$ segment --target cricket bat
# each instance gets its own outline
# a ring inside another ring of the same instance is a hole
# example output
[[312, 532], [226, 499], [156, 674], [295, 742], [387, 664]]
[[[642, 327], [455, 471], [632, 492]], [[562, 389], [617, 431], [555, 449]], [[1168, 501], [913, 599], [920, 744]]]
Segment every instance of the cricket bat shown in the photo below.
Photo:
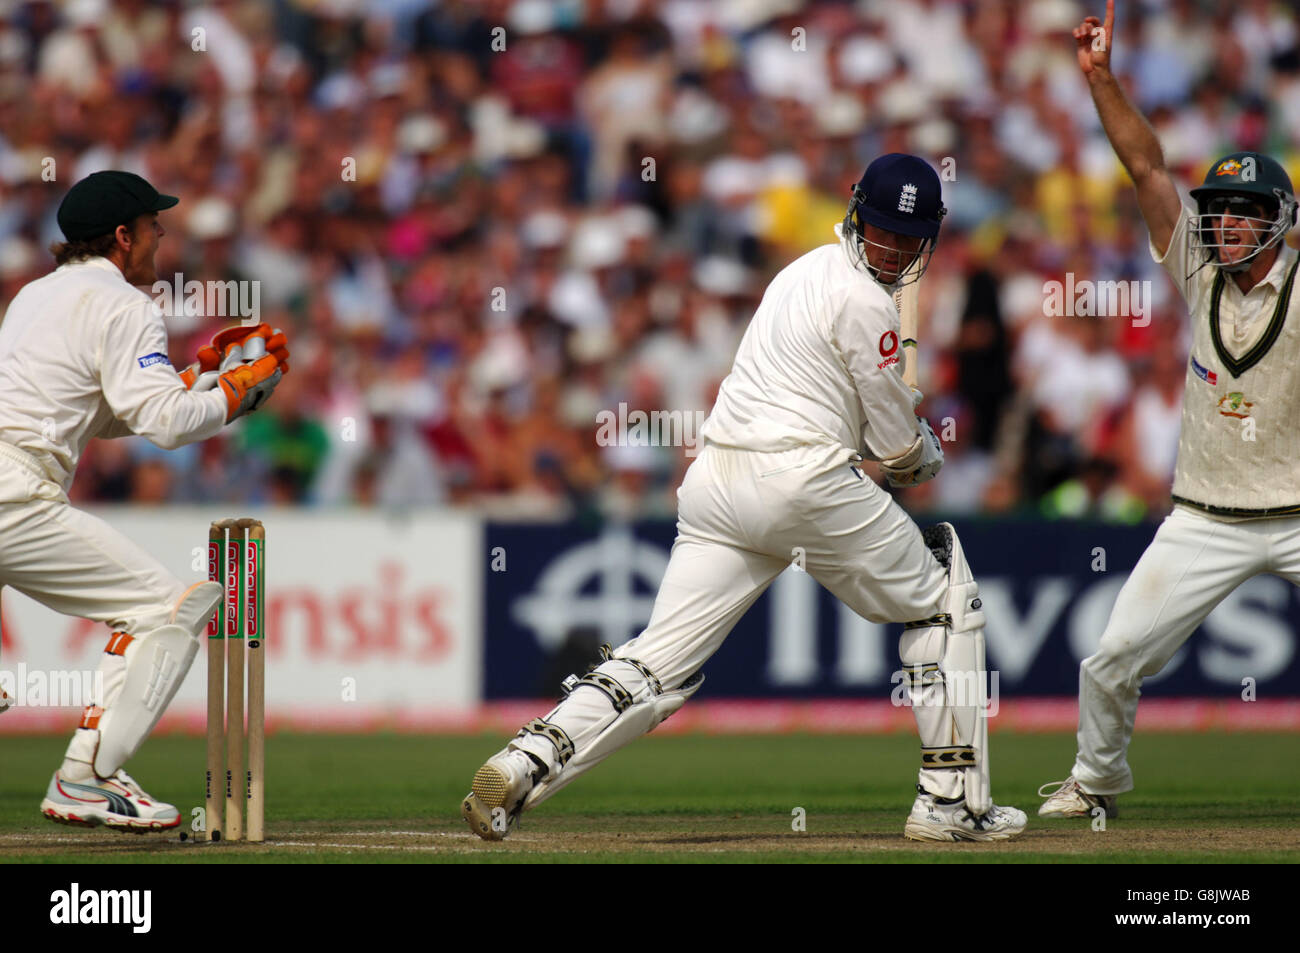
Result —
[[902, 373], [904, 382], [914, 389], [918, 389], [919, 372], [917, 356], [918, 310], [919, 281], [912, 281], [894, 290], [894, 301], [900, 317], [900, 327], [901, 349], [904, 361]]

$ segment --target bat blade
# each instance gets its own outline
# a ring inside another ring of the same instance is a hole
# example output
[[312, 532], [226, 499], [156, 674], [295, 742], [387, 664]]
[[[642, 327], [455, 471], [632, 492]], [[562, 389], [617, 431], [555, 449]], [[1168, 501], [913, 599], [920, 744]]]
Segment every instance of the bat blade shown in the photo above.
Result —
[[914, 388], [918, 388], [919, 372], [917, 354], [917, 341], [919, 314], [918, 310], [919, 282], [912, 281], [894, 290], [894, 301], [899, 314], [901, 347], [904, 362], [902, 371], [904, 382]]

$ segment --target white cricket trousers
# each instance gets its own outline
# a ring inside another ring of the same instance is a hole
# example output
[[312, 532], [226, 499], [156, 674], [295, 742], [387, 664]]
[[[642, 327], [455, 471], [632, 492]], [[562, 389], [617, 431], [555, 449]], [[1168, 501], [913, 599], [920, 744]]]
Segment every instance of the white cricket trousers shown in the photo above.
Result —
[[1300, 517], [1270, 518], [1228, 523], [1179, 507], [1164, 520], [1120, 592], [1097, 650], [1080, 667], [1078, 753], [1072, 774], [1087, 792], [1102, 795], [1120, 794], [1134, 789], [1127, 751], [1133, 732], [1142, 679], [1158, 673], [1212, 610], [1232, 591], [1256, 574], [1273, 573], [1300, 586]]
[[[71, 507], [61, 487], [48, 479], [30, 456], [4, 443], [0, 443], [0, 587], [9, 586], [59, 613], [105, 623], [113, 630], [139, 636], [167, 624], [187, 587], [152, 556], [102, 520]], [[106, 698], [95, 698], [93, 708], [108, 708], [120, 692], [125, 670], [124, 656], [106, 650], [99, 661]], [[98, 732], [76, 731], [68, 755], [84, 762]], [[113, 638], [110, 648], [121, 641]]]
[[[948, 586], [947, 573], [926, 546], [919, 529], [891, 497], [849, 463], [857, 456], [843, 447], [820, 446], [773, 453], [750, 452], [706, 445], [687, 472], [679, 492], [678, 534], [646, 629], [614, 651], [615, 657], [636, 659], [653, 672], [666, 692], [677, 688], [715, 653], [738, 620], [782, 571], [797, 563], [838, 598], [869, 621], [897, 623], [925, 619], [940, 613]], [[545, 718], [564, 730], [580, 751], [594, 736], [610, 705], [594, 693], [574, 692]], [[960, 792], [960, 772], [922, 770], [929, 790]], [[520, 746], [546, 757], [549, 743], [534, 736], [520, 740]]]
[[615, 656], [636, 658], [656, 674], [666, 691], [677, 687], [715, 653], [740, 618], [782, 571], [797, 563], [840, 600], [869, 621], [899, 623], [927, 618], [940, 612], [948, 575], [923, 542], [919, 528], [891, 497], [851, 464], [856, 455], [845, 447], [810, 447], [774, 453], [760, 453], [706, 445], [688, 470], [679, 491], [678, 533], [647, 629], [617, 650]]

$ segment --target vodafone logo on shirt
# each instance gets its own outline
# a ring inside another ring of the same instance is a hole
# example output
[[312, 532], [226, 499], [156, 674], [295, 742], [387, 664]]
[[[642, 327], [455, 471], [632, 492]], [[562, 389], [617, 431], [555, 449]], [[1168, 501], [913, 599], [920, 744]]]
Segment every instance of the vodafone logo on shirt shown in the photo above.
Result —
[[878, 370], [898, 363], [897, 351], [899, 344], [899, 339], [897, 333], [891, 330], [882, 334], [879, 343], [880, 355], [886, 359], [878, 363]]

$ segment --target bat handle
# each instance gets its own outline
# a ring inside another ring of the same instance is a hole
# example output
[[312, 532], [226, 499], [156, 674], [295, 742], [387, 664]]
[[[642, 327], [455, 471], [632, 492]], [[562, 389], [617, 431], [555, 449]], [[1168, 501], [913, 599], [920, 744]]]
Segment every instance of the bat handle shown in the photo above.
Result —
[[907, 385], [919, 394], [919, 374], [917, 344], [915, 340], [910, 338], [903, 340], [900, 347], [903, 360], [903, 380]]

